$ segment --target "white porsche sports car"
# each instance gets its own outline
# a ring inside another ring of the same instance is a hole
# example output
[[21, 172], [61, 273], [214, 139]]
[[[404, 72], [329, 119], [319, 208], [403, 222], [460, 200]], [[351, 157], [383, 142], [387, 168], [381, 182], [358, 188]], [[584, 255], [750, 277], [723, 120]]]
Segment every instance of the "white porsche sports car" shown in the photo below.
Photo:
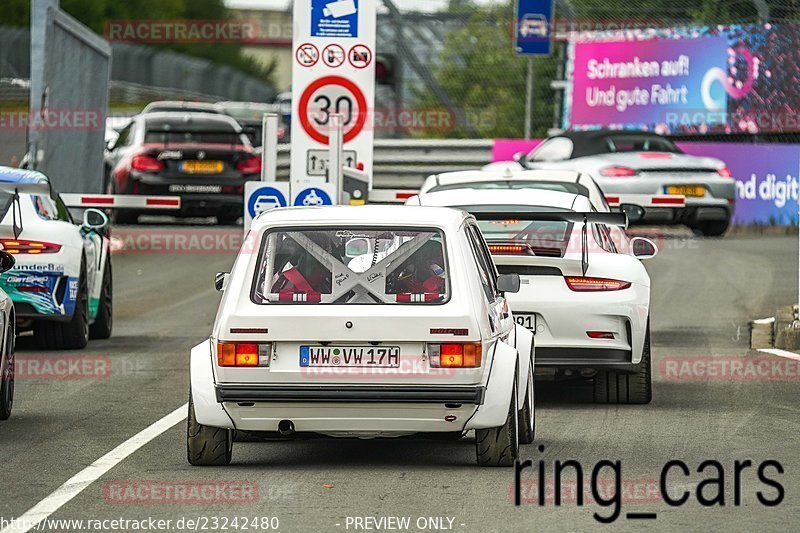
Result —
[[700, 235], [721, 236], [727, 229], [734, 211], [736, 194], [735, 180], [724, 162], [714, 158], [693, 156], [685, 153], [667, 138], [653, 133], [634, 131], [597, 130], [589, 131], [567, 132], [547, 139], [528, 154], [517, 154], [515, 162], [501, 162], [488, 165], [483, 170], [502, 171], [506, 169], [560, 169], [586, 173], [594, 177], [606, 196], [632, 194], [685, 196], [685, 202], [671, 207], [665, 205], [655, 209], [646, 208], [641, 221], [650, 224], [684, 224]]
[[384, 206], [275, 208], [258, 216], [230, 274], [218, 274], [216, 287], [224, 292], [210, 338], [192, 349], [187, 443], [188, 461], [194, 465], [222, 465], [230, 462], [235, 433], [243, 431], [298, 438], [313, 432], [334, 437], [394, 437], [423, 434], [459, 437], [475, 429], [477, 462], [484, 466], [511, 465], [518, 456], [519, 444], [534, 441], [533, 379], [534, 369], [533, 334], [515, 323], [505, 296], [520, 289], [518, 275], [499, 275], [474, 218], [461, 210]]
[[655, 256], [657, 248], [651, 241], [637, 237], [629, 242], [630, 253], [619, 252], [610, 235], [609, 226], [626, 227], [627, 219], [624, 213], [598, 213], [586, 197], [569, 193], [540, 190], [478, 190], [462, 189], [421, 195], [408, 200], [409, 205], [458, 207], [475, 215], [501, 274], [518, 273], [522, 279], [522, 291], [509, 297], [516, 321], [536, 334], [537, 369], [548, 369], [554, 374], [594, 379], [595, 401], [613, 403], [649, 403], [651, 399], [650, 339], [650, 278], [640, 260]]
[[18, 331], [32, 330], [38, 346], [42, 349], [79, 349], [85, 347], [89, 338], [108, 339], [112, 331], [113, 303], [112, 273], [108, 233], [108, 219], [103, 211], [88, 209], [84, 212], [82, 225], [76, 223], [58, 193], [53, 189], [46, 176], [38, 172], [0, 166], [0, 200], [8, 207], [1, 222], [0, 245], [17, 260], [14, 268], [0, 275], [0, 287], [13, 299]]

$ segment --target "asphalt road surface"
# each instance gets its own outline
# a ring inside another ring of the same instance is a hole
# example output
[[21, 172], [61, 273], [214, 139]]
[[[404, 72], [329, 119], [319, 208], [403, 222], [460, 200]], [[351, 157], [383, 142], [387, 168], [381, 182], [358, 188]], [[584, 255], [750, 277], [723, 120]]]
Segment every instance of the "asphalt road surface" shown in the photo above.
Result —
[[[0, 456], [5, 464], [0, 479], [0, 520], [47, 515], [40, 530], [134, 530], [134, 523], [109, 520], [172, 519], [171, 530], [236, 530], [262, 531], [277, 524], [279, 531], [351, 531], [404, 529], [404, 522], [371, 521], [396, 517], [409, 520], [408, 531], [567, 531], [615, 529], [786, 531], [800, 524], [800, 383], [797, 361], [774, 356], [760, 373], [741, 372], [732, 379], [723, 374], [731, 365], [758, 362], [759, 355], [748, 350], [748, 320], [773, 315], [777, 306], [793, 302], [797, 289], [797, 236], [745, 237], [703, 240], [676, 233], [660, 242], [662, 253], [647, 264], [653, 280], [652, 308], [654, 400], [650, 406], [593, 406], [589, 387], [572, 384], [539, 383], [537, 395], [537, 443], [523, 448], [522, 457], [545, 463], [545, 504], [536, 504], [537, 471], [528, 468], [521, 476], [523, 506], [513, 506], [514, 469], [482, 469], [475, 466], [474, 440], [310, 440], [235, 444], [233, 464], [226, 468], [195, 468], [186, 463], [184, 411], [164, 424], [178, 423], [151, 439], [106, 454], [187, 402], [189, 348], [208, 337], [219, 297], [213, 287], [213, 273], [229, 269], [235, 256], [229, 253], [150, 250], [115, 255], [115, 328], [112, 340], [91, 342], [86, 351], [41, 353], [22, 346], [17, 355], [28, 375], [18, 374], [15, 405], [11, 419], [0, 424]], [[578, 460], [583, 469], [584, 505], [578, 505], [574, 470], [564, 470], [564, 500], [556, 507], [552, 495], [554, 461]], [[668, 471], [667, 488], [672, 499], [688, 494], [685, 504], [671, 507], [661, 499], [658, 483], [663, 468], [671, 459], [685, 462], [688, 476], [677, 467]], [[75, 357], [84, 365], [64, 379], [48, 378], [46, 363]], [[712, 500], [721, 493], [725, 505], [701, 506], [697, 493]], [[620, 514], [613, 526], [602, 525], [594, 516], [611, 517], [617, 509]], [[737, 492], [735, 462], [750, 459], [752, 466], [741, 469]], [[619, 461], [619, 475], [603, 465], [602, 460]], [[145, 227], [142, 232], [185, 231], [178, 228]], [[621, 504], [614, 503], [616, 477], [621, 481]], [[598, 470], [597, 493], [590, 502], [594, 469]], [[719, 462], [698, 473], [698, 466], [710, 460]], [[701, 482], [723, 476], [721, 485]], [[656, 513], [645, 519], [629, 513]], [[159, 527], [154, 521], [138, 527]]]

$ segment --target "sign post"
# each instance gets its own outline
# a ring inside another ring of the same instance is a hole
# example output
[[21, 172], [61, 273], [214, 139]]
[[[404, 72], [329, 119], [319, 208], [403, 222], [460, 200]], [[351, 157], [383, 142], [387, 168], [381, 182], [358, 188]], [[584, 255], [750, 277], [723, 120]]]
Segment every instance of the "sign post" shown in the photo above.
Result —
[[261, 181], [276, 181], [277, 169], [277, 153], [279, 117], [274, 113], [265, 113], [262, 120], [262, 166]]
[[[329, 191], [327, 185], [334, 185], [337, 192], [340, 187], [342, 163], [354, 167], [360, 163], [371, 177], [373, 162], [375, 78], [375, 55], [377, 4], [376, 0], [296, 0], [294, 4], [292, 133], [291, 162], [291, 179], [292, 197], [310, 205]], [[330, 152], [336, 143], [331, 138], [336, 136], [333, 115], [342, 115], [341, 144], [336, 153], [341, 155], [337, 170], [331, 169]], [[338, 191], [332, 201], [338, 203]]]
[[542, 55], [551, 55], [554, 0], [516, 0], [515, 16], [514, 49], [517, 54], [528, 56], [525, 126], [525, 138], [529, 140], [532, 136], [532, 117], [534, 101], [534, 85], [535, 81], [533, 56]]

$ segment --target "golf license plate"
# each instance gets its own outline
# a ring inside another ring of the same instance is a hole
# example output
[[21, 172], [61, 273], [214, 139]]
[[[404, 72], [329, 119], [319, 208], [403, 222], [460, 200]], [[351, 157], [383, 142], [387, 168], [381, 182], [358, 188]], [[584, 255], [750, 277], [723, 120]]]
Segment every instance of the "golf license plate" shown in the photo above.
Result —
[[536, 330], [537, 322], [535, 314], [514, 313], [513, 315], [515, 320], [517, 324], [524, 327], [530, 331], [535, 334]]
[[200, 161], [190, 160], [181, 162], [180, 168], [183, 173], [196, 174], [200, 173], [205, 174], [217, 174], [223, 171], [224, 166], [222, 161]]
[[364, 367], [387, 368], [400, 368], [400, 348], [396, 346], [300, 346], [300, 367]]
[[665, 187], [665, 194], [672, 195], [682, 195], [688, 197], [701, 197], [705, 196], [706, 190], [704, 186], [700, 185], [678, 185], [674, 186], [669, 186]]

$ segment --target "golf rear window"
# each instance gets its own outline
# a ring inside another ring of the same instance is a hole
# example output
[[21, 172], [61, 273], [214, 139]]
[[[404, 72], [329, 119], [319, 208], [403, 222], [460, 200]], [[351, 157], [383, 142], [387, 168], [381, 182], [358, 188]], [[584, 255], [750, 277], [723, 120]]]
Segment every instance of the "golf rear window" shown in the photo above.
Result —
[[449, 299], [449, 276], [443, 234], [437, 229], [384, 228], [378, 227], [341, 227], [343, 228], [274, 229], [266, 233], [261, 244], [251, 297], [255, 304], [411, 304], [422, 305], [441, 304]]

